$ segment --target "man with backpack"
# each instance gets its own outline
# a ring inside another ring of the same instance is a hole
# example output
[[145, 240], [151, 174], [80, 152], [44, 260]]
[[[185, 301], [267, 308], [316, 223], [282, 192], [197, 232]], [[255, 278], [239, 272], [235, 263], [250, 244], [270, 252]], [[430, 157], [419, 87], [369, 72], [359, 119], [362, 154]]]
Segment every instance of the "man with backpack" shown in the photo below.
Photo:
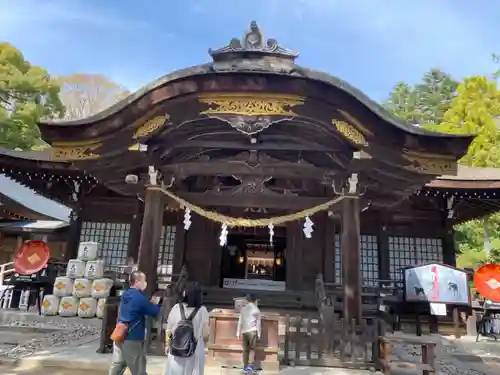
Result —
[[153, 297], [150, 302], [144, 293], [147, 286], [146, 276], [143, 272], [135, 271], [130, 274], [129, 280], [130, 288], [125, 291], [121, 297], [118, 321], [115, 329], [111, 337], [114, 342], [112, 362], [108, 375], [123, 375], [124, 371], [128, 367], [132, 375], [146, 375], [146, 356], [144, 343], [145, 335], [145, 316], [156, 317], [160, 314], [159, 298]]

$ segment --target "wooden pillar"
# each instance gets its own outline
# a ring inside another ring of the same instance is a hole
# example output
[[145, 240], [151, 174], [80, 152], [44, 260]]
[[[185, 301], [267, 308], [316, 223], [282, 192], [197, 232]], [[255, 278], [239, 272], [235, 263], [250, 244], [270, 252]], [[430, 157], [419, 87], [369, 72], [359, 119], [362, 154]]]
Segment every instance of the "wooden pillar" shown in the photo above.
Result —
[[303, 247], [302, 249], [304, 235], [302, 231], [302, 225], [304, 224], [299, 221], [293, 221], [286, 224], [286, 229], [287, 241], [285, 254], [286, 274], [286, 288], [289, 290], [300, 290], [302, 283], [302, 276], [301, 263]]
[[298, 222], [301, 227], [298, 232], [302, 237], [302, 242], [299, 262], [300, 266], [296, 270], [301, 273], [302, 282], [298, 287], [302, 290], [313, 290], [315, 286], [315, 281], [318, 274], [323, 273], [324, 263], [325, 235], [327, 216], [327, 212], [321, 212], [316, 214], [311, 218], [314, 223], [313, 232], [311, 238], [306, 238], [303, 233], [302, 228], [304, 221], [300, 219]]
[[154, 185], [146, 188], [144, 204], [144, 216], [142, 224], [141, 234], [139, 246], [138, 261], [138, 269], [146, 273], [148, 285], [146, 293], [150, 297], [157, 287], [157, 264], [161, 233], [163, 223], [164, 207], [164, 196], [163, 192], [154, 188]]
[[144, 204], [141, 200], [137, 199], [134, 213], [132, 219], [129, 239], [127, 253], [127, 257], [131, 257], [137, 262], [138, 258], [140, 241], [141, 235], [142, 225], [144, 210]]
[[185, 262], [185, 248], [187, 232], [184, 228], [184, 222], [183, 224], [184, 215], [184, 211], [179, 211], [176, 220], [176, 234], [174, 244], [173, 264], [173, 268], [172, 273], [175, 274], [180, 274], [180, 273]]
[[442, 247], [443, 255], [443, 262], [448, 265], [456, 266], [456, 250], [455, 235], [453, 227], [453, 219], [457, 202], [453, 196], [448, 198], [444, 199], [444, 208], [441, 213], [442, 224], [443, 228]]
[[71, 212], [70, 217], [69, 230], [67, 243], [66, 250], [64, 256], [64, 260], [66, 261], [77, 258], [78, 250], [80, 239], [80, 235], [82, 224], [82, 213], [81, 206], [78, 204]]
[[211, 244], [210, 248], [212, 249], [211, 254], [211, 260], [210, 262], [211, 266], [210, 285], [219, 287], [221, 283], [222, 252], [223, 249], [220, 245], [219, 237], [220, 233], [220, 225], [215, 225], [208, 228], [209, 231], [210, 229], [212, 234], [208, 233], [211, 239]]
[[359, 198], [347, 198], [342, 201], [342, 209], [341, 242], [340, 242], [342, 258], [342, 269], [344, 296], [344, 317], [349, 322], [353, 319], [361, 320], [362, 316], [361, 283], [361, 270], [360, 265], [361, 261], [360, 240], [360, 219]]
[[389, 242], [388, 227], [387, 212], [383, 211], [378, 216], [378, 252], [379, 274], [379, 280], [390, 280], [390, 272], [389, 249]]
[[443, 254], [443, 262], [448, 265], [456, 266], [456, 250], [455, 235], [452, 220], [446, 219], [444, 225], [444, 233], [442, 241], [443, 249], [442, 248]]
[[198, 282], [203, 286], [211, 285], [211, 281], [213, 253], [220, 247], [217, 234], [220, 230], [220, 224], [197, 215], [193, 215], [192, 220], [192, 225], [187, 233], [185, 247], [185, 258], [184, 260], [188, 270], [190, 280]]

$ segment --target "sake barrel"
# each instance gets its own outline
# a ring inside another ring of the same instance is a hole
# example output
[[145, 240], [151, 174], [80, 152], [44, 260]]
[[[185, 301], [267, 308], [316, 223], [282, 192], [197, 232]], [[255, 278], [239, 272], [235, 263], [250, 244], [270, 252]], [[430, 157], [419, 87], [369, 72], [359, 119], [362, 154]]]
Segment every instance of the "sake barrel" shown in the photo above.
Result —
[[77, 259], [84, 261], [91, 261], [96, 260], [98, 256], [99, 248], [100, 244], [96, 242], [80, 242], [78, 250], [78, 254]]
[[62, 297], [71, 296], [72, 294], [73, 288], [73, 284], [72, 280], [68, 277], [60, 276], [61, 277], [56, 277], [54, 284], [53, 293], [56, 297]]
[[91, 261], [87, 262], [85, 269], [85, 278], [93, 280], [96, 279], [103, 278], [104, 272], [104, 262], [100, 260], [94, 260], [96, 261]]
[[113, 281], [110, 279], [104, 278], [100, 278], [102, 279], [97, 279], [92, 282], [91, 296], [98, 299], [101, 298], [106, 298], [109, 296], [111, 289], [113, 285]]
[[78, 298], [71, 296], [67, 296], [69, 297], [63, 297], [60, 299], [59, 308], [59, 315], [63, 317], [73, 317], [77, 315], [78, 308], [79, 304], [79, 302]]
[[76, 259], [74, 259], [68, 261], [66, 276], [74, 279], [75, 278], [79, 278], [84, 277], [85, 273], [85, 269], [86, 265], [84, 261]]
[[97, 300], [91, 297], [87, 297], [85, 298], [81, 298], [79, 302], [78, 309], [78, 316], [82, 318], [91, 318], [95, 316], [96, 315], [97, 305]]
[[91, 295], [91, 289], [92, 283], [90, 280], [83, 278], [77, 278], [79, 279], [75, 279], [73, 286], [72, 295], [75, 297], [79, 298], [90, 297]]
[[52, 316], [57, 315], [60, 303], [60, 298], [54, 295], [45, 295], [42, 303], [41, 314], [45, 316]]
[[105, 298], [99, 298], [97, 304], [96, 316], [101, 319], [104, 317], [104, 312], [105, 306], [107, 299]]

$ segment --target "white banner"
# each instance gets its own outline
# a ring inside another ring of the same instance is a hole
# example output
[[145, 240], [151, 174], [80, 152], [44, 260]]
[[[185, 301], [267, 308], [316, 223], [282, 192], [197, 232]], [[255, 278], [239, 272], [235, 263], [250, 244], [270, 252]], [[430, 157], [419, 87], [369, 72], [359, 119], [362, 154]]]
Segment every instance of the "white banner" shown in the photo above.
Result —
[[223, 288], [238, 289], [251, 290], [274, 291], [285, 291], [286, 287], [286, 283], [282, 281], [277, 281], [257, 279], [242, 279], [224, 278], [223, 283]]

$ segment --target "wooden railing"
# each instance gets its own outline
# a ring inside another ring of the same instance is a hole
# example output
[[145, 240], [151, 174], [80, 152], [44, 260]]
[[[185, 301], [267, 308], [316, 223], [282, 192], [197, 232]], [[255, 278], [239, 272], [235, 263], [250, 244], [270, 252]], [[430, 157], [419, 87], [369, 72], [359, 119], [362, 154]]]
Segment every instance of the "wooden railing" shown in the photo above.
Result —
[[330, 366], [334, 367], [375, 368], [378, 350], [378, 319], [374, 317], [363, 318], [359, 323], [355, 320], [347, 321], [336, 314], [325, 315], [322, 319], [315, 317], [294, 314], [293, 316], [287, 316], [285, 327], [285, 338], [283, 352], [283, 364], [288, 365], [311, 366]]
[[316, 301], [318, 309], [319, 317], [315, 317], [299, 315], [288, 316], [286, 322], [284, 354], [284, 360], [285, 364], [321, 366], [346, 366], [358, 368], [373, 368], [377, 367], [378, 351], [378, 339], [382, 332], [379, 308], [386, 293], [381, 292], [382, 281], [377, 288], [369, 286], [363, 287], [362, 293], [363, 299], [363, 319], [348, 321], [342, 317], [343, 285], [325, 283], [321, 274], [316, 277], [315, 288]]

